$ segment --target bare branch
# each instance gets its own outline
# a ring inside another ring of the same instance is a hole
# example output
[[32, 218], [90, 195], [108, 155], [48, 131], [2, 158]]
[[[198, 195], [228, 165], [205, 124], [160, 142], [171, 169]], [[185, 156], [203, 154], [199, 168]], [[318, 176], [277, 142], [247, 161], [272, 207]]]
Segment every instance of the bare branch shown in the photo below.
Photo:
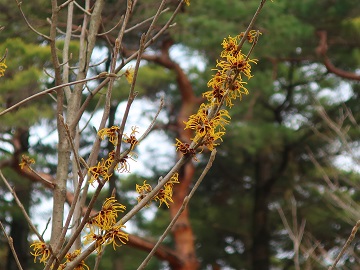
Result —
[[7, 188], [11, 193], [14, 198], [16, 203], [20, 209], [22, 213], [29, 225], [32, 230], [37, 236], [39, 240], [45, 243], [45, 241], [32, 222], [24, 207], [19, 199], [16, 194], [13, 188], [12, 188], [7, 180], [2, 173], [1, 169], [0, 171], [0, 177], [3, 181]]
[[13, 239], [7, 234], [3, 225], [1, 221], [0, 222], [0, 226], [3, 233], [7, 240], [11, 251], [15, 260], [17, 266], [19, 270], [23, 270], [23, 269], [19, 260], [13, 244]]
[[332, 265], [332, 266], [329, 267], [328, 270], [332, 270], [335, 269], [336, 266], [339, 261], [354, 238], [360, 226], [360, 220], [358, 221], [357, 221], [355, 226], [354, 226], [350, 235], [340, 252]]
[[50, 37], [43, 34], [38, 31], [30, 24], [25, 15], [21, 7], [22, 2], [20, 2], [17, 0], [15, 0], [16, 3], [26, 23], [30, 29], [38, 35], [49, 41], [52, 39]]
[[63, 89], [63, 87], [79, 84], [90, 81], [95, 80], [102, 77], [103, 76], [98, 75], [96, 76], [81, 80], [67, 83], [60, 85], [44, 90], [25, 99], [24, 99], [10, 107], [0, 112], [0, 116], [1, 116], [24, 104], [32, 100], [52, 92], [54, 91], [58, 91]]

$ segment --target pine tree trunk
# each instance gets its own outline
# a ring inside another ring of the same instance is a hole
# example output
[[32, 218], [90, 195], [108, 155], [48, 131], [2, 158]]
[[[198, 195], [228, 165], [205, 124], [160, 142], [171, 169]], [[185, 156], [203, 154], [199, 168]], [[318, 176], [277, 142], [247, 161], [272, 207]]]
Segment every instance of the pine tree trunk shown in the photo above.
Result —
[[260, 153], [257, 158], [256, 170], [255, 175], [254, 197], [253, 220], [253, 243], [251, 252], [252, 260], [252, 270], [268, 270], [270, 267], [270, 252], [269, 247], [270, 235], [268, 225], [268, 199], [270, 192], [270, 186], [268, 186], [269, 176], [271, 176], [271, 163], [266, 157], [266, 153]]

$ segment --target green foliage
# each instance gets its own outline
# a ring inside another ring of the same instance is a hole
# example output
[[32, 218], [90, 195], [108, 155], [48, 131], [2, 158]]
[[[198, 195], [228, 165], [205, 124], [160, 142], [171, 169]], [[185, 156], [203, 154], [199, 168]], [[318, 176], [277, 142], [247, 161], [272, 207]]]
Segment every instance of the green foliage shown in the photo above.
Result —
[[[293, 246], [276, 209], [280, 205], [290, 220], [292, 210], [290, 202], [293, 195], [297, 202], [298, 224], [303, 218], [307, 220], [306, 230], [321, 242], [326, 249], [338, 248], [350, 232], [353, 217], [335, 205], [328, 193], [323, 192], [327, 187], [323, 180], [324, 172], [331, 177], [339, 177], [346, 190], [337, 192], [350, 196], [356, 201], [359, 197], [359, 192], [351, 188], [349, 182], [358, 185], [359, 174], [344, 172], [332, 166], [331, 161], [339, 153], [334, 153], [333, 146], [314, 133], [314, 128], [336, 141], [335, 136], [319, 118], [313, 101], [325, 88], [334, 94], [344, 81], [340, 78], [328, 74], [315, 52], [318, 43], [316, 31], [327, 30], [329, 37], [329, 54], [337, 67], [351, 70], [359, 66], [360, 57], [359, 42], [359, 4], [352, 0], [336, 0], [331, 2], [324, 0], [289, 1], [277, 0], [267, 4], [254, 28], [260, 30], [262, 34], [252, 56], [259, 59], [259, 63], [253, 67], [254, 77], [246, 85], [250, 93], [234, 106], [232, 113], [232, 125], [228, 127], [224, 142], [219, 146], [216, 161], [190, 205], [192, 225], [196, 235], [197, 252], [201, 261], [201, 270], [217, 263], [237, 269], [251, 269], [251, 254], [253, 239], [255, 192], [261, 182], [258, 174], [266, 175], [262, 178], [274, 180], [274, 184], [266, 191], [266, 204], [264, 208], [269, 219], [265, 226], [271, 235], [270, 254], [272, 263], [284, 269], [293, 258], [279, 259], [284, 253], [290, 253]], [[207, 88], [206, 84], [216, 63], [223, 38], [243, 32], [259, 1], [234, 1], [201, 0], [192, 2], [190, 7], [186, 7], [169, 34], [183, 49], [201, 55], [206, 68], [202, 73], [196, 68], [189, 69], [188, 74], [198, 95]], [[8, 35], [1, 37], [0, 53], [8, 49], [6, 76], [1, 78], [0, 101], [4, 108], [43, 89], [45, 84], [52, 84], [51, 80], [43, 75], [42, 69], [49, 66], [50, 52], [46, 43], [38, 44], [27, 42], [22, 38], [5, 39], [18, 33], [13, 23]], [[141, 95], [154, 100], [164, 93], [172, 106], [179, 107], [180, 101], [175, 75], [170, 71], [155, 64], [144, 62], [140, 69], [135, 90]], [[42, 99], [21, 108], [2, 119], [0, 130], [9, 132], [11, 128], [30, 127], [45, 118], [54, 116], [48, 99]], [[157, 211], [153, 220], [139, 214], [134, 220], [141, 234], [152, 239], [161, 234], [169, 219], [168, 211], [153, 206], [147, 210]], [[121, 261], [123, 269], [135, 269], [146, 254], [123, 246], [116, 254], [109, 247], [105, 252], [101, 268], [110, 270], [114, 256]], [[133, 176], [117, 182], [118, 191], [127, 206], [135, 204], [132, 192], [136, 183], [142, 184], [143, 178]], [[123, 77], [116, 81], [113, 98], [115, 104], [128, 98], [129, 85]], [[345, 103], [354, 113], [355, 117], [359, 118], [359, 85], [347, 82], [354, 93]], [[339, 100], [325, 94], [320, 100], [334, 119], [338, 117]], [[134, 35], [126, 41], [130, 49], [137, 46], [139, 32], [134, 31]], [[111, 15], [118, 8], [123, 8], [123, 1], [118, 1], [105, 13]], [[323, 169], [316, 168], [309, 158], [309, 148]], [[51, 146], [38, 145], [39, 152], [52, 153]], [[153, 259], [148, 269], [161, 269], [161, 263]], [[144, 17], [155, 4], [147, 2], [142, 11]], [[76, 59], [79, 45], [74, 41], [70, 49]], [[350, 130], [351, 138], [358, 138], [358, 131]], [[168, 109], [169, 118], [175, 118], [174, 110]], [[199, 161], [197, 175], [204, 165]], [[261, 171], [261, 165], [266, 165], [270, 169]], [[199, 159], [204, 160], [208, 153], [204, 152]], [[171, 239], [166, 239], [166, 245], [172, 246]], [[94, 103], [88, 108], [94, 108], [98, 100], [94, 99]], [[41, 0], [44, 8], [48, 3]], [[60, 41], [57, 48], [63, 48]], [[105, 88], [99, 96], [105, 95]], [[160, 44], [154, 44], [155, 50]]]

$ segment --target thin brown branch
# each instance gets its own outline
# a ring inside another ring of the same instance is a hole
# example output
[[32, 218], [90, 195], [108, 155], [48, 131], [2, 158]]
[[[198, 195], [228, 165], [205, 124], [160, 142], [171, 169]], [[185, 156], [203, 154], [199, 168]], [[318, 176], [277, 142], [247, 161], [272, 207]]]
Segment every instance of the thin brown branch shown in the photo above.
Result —
[[14, 190], [10, 185], [6, 178], [4, 176], [1, 170], [0, 171], [0, 177], [3, 181], [5, 185], [10, 192], [14, 198], [16, 203], [20, 209], [27, 222], [34, 233], [37, 235], [38, 239], [44, 243], [45, 243], [45, 241], [32, 222], [24, 207], [19, 199], [16, 194]]
[[[153, 17], [150, 17], [135, 25], [125, 30], [125, 33], [128, 33], [145, 24], [150, 21], [154, 19], [155, 16], [151, 16]], [[169, 8], [165, 8], [165, 9], [161, 11], [161, 14], [166, 12], [169, 11]]]
[[164, 100], [165, 99], [161, 98], [159, 108], [152, 121], [145, 132], [143, 134], [138, 140], [140, 142], [148, 135], [153, 128], [158, 117], [164, 105]]
[[2, 62], [6, 59], [8, 51], [8, 50], [6, 47], [4, 54], [0, 59], [0, 62]]
[[17, 266], [19, 270], [23, 270], [23, 269], [20, 262], [16, 252], [13, 244], [13, 240], [12, 237], [8, 236], [3, 225], [1, 221], [0, 222], [0, 226], [3, 233], [7, 240], [11, 251], [15, 260]]
[[114, 27], [107, 31], [102, 33], [96, 34], [99, 36], [107, 35], [108, 34], [114, 30], [121, 24], [123, 23], [124, 16], [121, 16], [120, 20], [119, 21]]
[[355, 236], [360, 226], [360, 220], [358, 221], [357, 221], [355, 226], [354, 226], [350, 235], [340, 252], [332, 265], [332, 266], [329, 267], [328, 270], [332, 270], [335, 269], [336, 266], [339, 261], [345, 252], [347, 248], [348, 248]]
[[7, 113], [24, 104], [32, 100], [52, 92], [54, 91], [58, 91], [63, 89], [63, 87], [79, 84], [93, 80], [95, 80], [100, 78], [103, 76], [98, 75], [93, 77], [77, 81], [67, 83], [63, 84], [44, 90], [29, 97], [24, 99], [10, 107], [0, 112], [0, 116], [1, 116]]
[[243, 45], [247, 39], [248, 34], [251, 30], [257, 19], [266, 1], [267, 0], [261, 0], [261, 1], [257, 9], [244, 34], [244, 35], [240, 41], [238, 45], [238, 48], [240, 51]]
[[358, 81], [360, 81], [360, 75], [340, 69], [334, 66], [333, 64], [327, 55], [328, 46], [327, 41], [327, 32], [325, 31], [319, 31], [315, 34], [317, 34], [319, 38], [319, 44], [317, 48], [316, 49], [317, 54], [321, 56], [323, 59], [324, 64], [328, 71], [342, 78]]
[[22, 2], [20, 2], [17, 0], [15, 0], [16, 3], [26, 23], [29, 28], [38, 35], [49, 41], [52, 39], [50, 37], [43, 34], [35, 29], [30, 23], [27, 19], [21, 7]]

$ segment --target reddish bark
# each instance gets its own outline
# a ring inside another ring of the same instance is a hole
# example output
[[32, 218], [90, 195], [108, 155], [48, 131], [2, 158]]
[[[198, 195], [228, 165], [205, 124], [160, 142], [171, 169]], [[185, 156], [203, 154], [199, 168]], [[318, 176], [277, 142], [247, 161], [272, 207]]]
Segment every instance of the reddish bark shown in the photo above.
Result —
[[[160, 56], [148, 57], [144, 56], [145, 59], [155, 62], [175, 72], [178, 85], [182, 101], [180, 110], [177, 119], [177, 131], [179, 139], [183, 141], [190, 142], [192, 134], [189, 130], [184, 130], [184, 121], [187, 121], [189, 116], [193, 113], [199, 103], [199, 99], [195, 95], [191, 84], [187, 76], [180, 66], [169, 57], [169, 50], [172, 44], [173, 44], [171, 40], [164, 41]], [[198, 270], [199, 264], [196, 258], [194, 235], [190, 222], [188, 209], [186, 208], [171, 231], [174, 239], [176, 253], [182, 259], [182, 265], [171, 265], [173, 270]], [[174, 217], [181, 206], [185, 197], [189, 191], [189, 186], [192, 184], [195, 168], [192, 162], [188, 162], [182, 169], [179, 175], [180, 184], [174, 187], [173, 203], [170, 208], [171, 217]]]
[[[184, 142], [189, 142], [192, 135], [190, 130], [184, 130], [184, 121], [187, 121], [189, 116], [192, 115], [202, 99], [196, 97], [193, 90], [191, 83], [180, 65], [171, 59], [169, 54], [169, 50], [173, 43], [171, 39], [163, 41], [159, 54], [153, 55], [143, 55], [142, 59], [156, 63], [175, 72], [178, 85], [181, 97], [181, 107], [178, 115], [177, 116], [177, 126], [176, 128], [179, 139]], [[181, 260], [183, 264], [172, 264], [169, 260], [172, 270], [195, 270], [199, 268], [199, 264], [196, 257], [194, 235], [190, 222], [188, 209], [185, 209], [172, 230], [172, 233], [175, 245], [175, 251], [177, 255]], [[179, 173], [179, 179], [180, 183], [174, 187], [173, 203], [170, 208], [171, 217], [174, 217], [181, 206], [185, 197], [189, 193], [189, 188], [193, 180], [195, 168], [192, 162], [187, 162]], [[132, 52], [125, 50], [122, 52], [126, 55], [130, 55]]]
[[360, 75], [340, 69], [334, 66], [327, 55], [328, 46], [327, 41], [327, 32], [325, 31], [318, 31], [317, 34], [319, 37], [319, 44], [317, 48], [316, 49], [317, 54], [321, 56], [323, 59], [324, 64], [328, 71], [340, 77], [347, 79], [358, 81], [360, 81]]

